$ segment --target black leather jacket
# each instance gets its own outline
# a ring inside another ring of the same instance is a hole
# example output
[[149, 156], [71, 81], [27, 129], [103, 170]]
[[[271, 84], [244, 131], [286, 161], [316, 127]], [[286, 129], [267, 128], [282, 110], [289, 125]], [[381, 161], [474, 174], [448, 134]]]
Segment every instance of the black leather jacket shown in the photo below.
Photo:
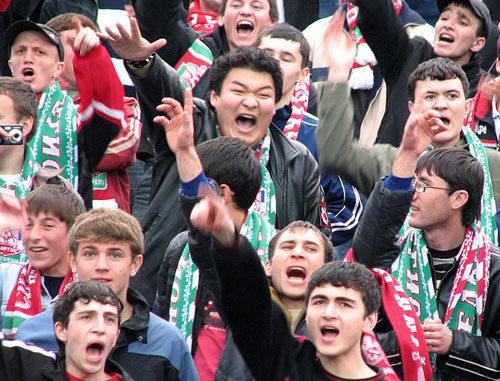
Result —
[[[180, 183], [174, 153], [169, 149], [163, 128], [152, 123], [144, 123], [144, 131], [151, 141], [156, 153], [154, 160], [152, 188], [150, 203], [141, 222], [144, 231], [146, 243], [143, 266], [132, 282], [133, 286], [153, 304], [156, 292], [158, 271], [169, 243], [177, 234], [187, 228], [180, 212], [177, 191]], [[276, 198], [276, 226], [279, 230], [294, 220], [306, 220], [321, 228], [320, 219], [320, 203], [323, 199], [318, 166], [310, 152], [301, 144], [287, 139], [277, 127], [270, 125], [271, 140], [269, 161], [267, 167], [274, 183]], [[160, 104], [163, 97], [172, 97], [184, 102], [184, 89], [178, 79], [176, 72], [159, 57], [155, 56], [155, 61], [145, 77], [138, 77], [131, 73], [138, 95], [145, 121], [151, 121], [157, 114], [155, 107]], [[216, 117], [214, 109], [204, 101], [195, 98], [193, 115], [195, 130], [195, 145], [216, 137]]]
[[[462, 380], [496, 379], [500, 377], [500, 305], [498, 297], [500, 290], [500, 259], [498, 247], [491, 245], [491, 252], [490, 279], [485, 310], [482, 325], [482, 336], [477, 336], [464, 332], [453, 330], [453, 337], [450, 351], [448, 355], [438, 355], [434, 371], [440, 375]], [[400, 247], [394, 238], [398, 233], [407, 215], [413, 194], [413, 191], [392, 191], [386, 188], [383, 181], [378, 181], [367, 203], [363, 217], [358, 227], [353, 243], [353, 252], [356, 260], [370, 267], [390, 268], [400, 252]], [[437, 291], [439, 317], [443, 321], [458, 265], [456, 264], [443, 278]], [[379, 334], [379, 338], [391, 364], [399, 364], [395, 366], [396, 371], [400, 370], [399, 348], [393, 332]]]

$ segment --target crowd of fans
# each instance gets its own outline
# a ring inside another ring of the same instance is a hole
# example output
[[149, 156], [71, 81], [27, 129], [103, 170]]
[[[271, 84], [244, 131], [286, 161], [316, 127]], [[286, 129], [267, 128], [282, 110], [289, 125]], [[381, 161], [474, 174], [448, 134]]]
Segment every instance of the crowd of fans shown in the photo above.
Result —
[[500, 380], [500, 303], [495, 298], [500, 281], [500, 39], [500, 6], [497, 0], [129, 0], [0, 0], [0, 380], [270, 380]]

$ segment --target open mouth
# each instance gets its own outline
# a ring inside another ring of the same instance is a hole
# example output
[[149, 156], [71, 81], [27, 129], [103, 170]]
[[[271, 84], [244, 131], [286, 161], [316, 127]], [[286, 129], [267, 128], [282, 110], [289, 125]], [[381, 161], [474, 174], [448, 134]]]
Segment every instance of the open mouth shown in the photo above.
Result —
[[254, 28], [254, 26], [250, 21], [246, 20], [242, 20], [237, 24], [236, 29], [238, 33], [248, 34], [253, 32]]
[[297, 266], [295, 267], [290, 267], [287, 271], [287, 277], [291, 280], [302, 281], [306, 279], [306, 274], [307, 276], [306, 270], [302, 267]]
[[102, 356], [104, 347], [101, 343], [92, 343], [86, 347], [86, 352], [90, 360], [96, 361], [100, 360]]
[[236, 122], [239, 128], [246, 130], [248, 130], [253, 129], [253, 128], [256, 124], [256, 120], [255, 116], [243, 114], [245, 115], [240, 115], [236, 118]]
[[451, 44], [452, 43], [455, 41], [454, 37], [447, 33], [442, 33], [441, 35], [440, 33], [439, 40], [440, 42], [449, 43]]
[[441, 120], [445, 126], [449, 126], [450, 122], [450, 119], [446, 117], [440, 117]]
[[29, 68], [26, 68], [22, 70], [22, 75], [26, 77], [31, 77], [35, 74], [34, 73], [33, 69]]
[[330, 340], [333, 340], [337, 338], [339, 334], [339, 330], [337, 328], [331, 327], [322, 327], [320, 331], [323, 338]]

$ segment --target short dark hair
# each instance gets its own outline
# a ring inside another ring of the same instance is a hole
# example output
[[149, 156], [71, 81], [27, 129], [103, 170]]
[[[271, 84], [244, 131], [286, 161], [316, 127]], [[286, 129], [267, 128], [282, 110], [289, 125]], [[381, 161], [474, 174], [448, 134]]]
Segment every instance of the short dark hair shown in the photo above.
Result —
[[275, 103], [278, 103], [281, 97], [283, 81], [283, 75], [278, 61], [271, 57], [266, 53], [259, 49], [254, 47], [244, 47], [224, 54], [216, 59], [210, 69], [209, 74], [211, 85], [211, 89], [220, 94], [223, 83], [230, 71], [237, 68], [248, 69], [257, 72], [269, 73], [273, 79], [275, 90]]
[[334, 261], [325, 264], [313, 273], [308, 284], [305, 295], [306, 307], [308, 303], [312, 292], [316, 288], [324, 285], [329, 284], [335, 287], [342, 287], [354, 289], [360, 292], [365, 306], [365, 317], [374, 312], [378, 311], [381, 304], [381, 293], [380, 288], [374, 276], [367, 267], [359, 263], [353, 262], [348, 262]]
[[263, 38], [268, 37], [274, 39], [281, 39], [285, 40], [292, 41], [299, 43], [300, 48], [299, 48], [302, 59], [301, 63], [301, 67], [304, 68], [306, 67], [309, 61], [311, 48], [309, 43], [301, 31], [291, 25], [284, 23], [280, 23], [271, 26], [264, 30], [258, 37], [254, 46], [258, 48], [261, 43]]
[[407, 91], [408, 97], [411, 102], [415, 102], [415, 92], [417, 81], [423, 81], [428, 79], [433, 80], [443, 81], [457, 78], [461, 81], [465, 97], [467, 100], [469, 92], [469, 82], [465, 73], [462, 68], [447, 58], [442, 57], [438, 57], [423, 62], [411, 73], [408, 80]]
[[[279, 14], [277, 5], [276, 0], [267, 0], [270, 6], [270, 8], [269, 15], [272, 22], [277, 22], [279, 19]], [[228, 0], [221, 0], [221, 5], [219, 10], [219, 14], [223, 16], [225, 12]]]
[[37, 215], [42, 212], [51, 213], [56, 216], [67, 225], [68, 231], [72, 227], [76, 217], [86, 211], [84, 203], [80, 195], [76, 192], [68, 181], [57, 177], [53, 177], [48, 180], [49, 182], [40, 186], [29, 192], [26, 198], [29, 213]]
[[31, 132], [26, 136], [25, 141], [28, 143], [35, 134], [38, 122], [38, 102], [37, 97], [31, 86], [21, 81], [21, 80], [10, 77], [0, 77], [0, 95], [5, 95], [12, 99], [18, 123], [22, 118], [29, 117], [33, 117], [33, 126]]
[[[123, 309], [123, 304], [115, 293], [107, 286], [96, 281], [79, 281], [69, 285], [60, 298], [55, 303], [53, 314], [53, 323], [60, 322], [64, 327], [68, 327], [70, 313], [73, 311], [76, 302], [79, 301], [84, 304], [88, 304], [92, 301], [96, 301], [102, 304], [109, 304], [117, 307], [118, 313], [118, 325], [120, 325], [120, 315]], [[64, 354], [65, 344], [57, 338], [60, 354]]]
[[54, 30], [60, 34], [61, 32], [75, 29], [72, 19], [76, 16], [81, 22], [83, 27], [87, 27], [91, 29], [96, 32], [100, 31], [99, 30], [98, 26], [88, 17], [82, 14], [76, 13], [63, 13], [49, 20], [46, 25]]
[[307, 230], [311, 230], [318, 235], [323, 243], [324, 249], [324, 261], [325, 263], [333, 261], [335, 257], [335, 250], [332, 243], [325, 234], [322, 233], [320, 229], [310, 222], [301, 220], [297, 220], [289, 224], [282, 229], [273, 236], [269, 243], [268, 250], [268, 257], [269, 261], [272, 261], [276, 247], [280, 238], [284, 232], [288, 231]]
[[445, 180], [448, 185], [452, 190], [448, 191], [450, 195], [456, 190], [463, 190], [467, 191], [469, 197], [467, 203], [463, 206], [461, 212], [463, 226], [471, 226], [475, 220], [481, 217], [481, 202], [483, 190], [484, 176], [484, 170], [480, 162], [465, 149], [456, 148], [448, 148], [436, 149], [424, 155], [418, 160], [416, 171], [417, 175], [424, 170]]
[[248, 144], [239, 138], [229, 137], [221, 137], [209, 140], [199, 144], [196, 148], [204, 169], [206, 176], [216, 181], [218, 185], [226, 184], [234, 193], [233, 199], [238, 209], [246, 212], [252, 205], [260, 189], [262, 178], [262, 172], [260, 164], [253, 151]]

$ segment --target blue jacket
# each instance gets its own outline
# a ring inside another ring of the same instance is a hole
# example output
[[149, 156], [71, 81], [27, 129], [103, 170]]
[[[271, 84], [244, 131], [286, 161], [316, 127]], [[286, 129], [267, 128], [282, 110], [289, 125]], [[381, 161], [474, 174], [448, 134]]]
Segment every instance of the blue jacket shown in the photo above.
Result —
[[[321, 173], [321, 184], [325, 193], [325, 200], [331, 225], [332, 241], [334, 245], [339, 245], [349, 240], [353, 237], [363, 210], [363, 204], [357, 189], [348, 183], [339, 176]], [[318, 155], [315, 137], [315, 133], [318, 123], [318, 118], [306, 112], [303, 117], [303, 120], [298, 133], [297, 140], [308, 148], [316, 160], [318, 160]], [[272, 122], [282, 131], [291, 114], [290, 106], [287, 105], [277, 110]]]
[[[139, 293], [129, 288], [127, 298], [134, 308], [134, 313], [131, 318], [121, 325], [120, 335], [110, 358], [120, 365], [136, 380], [173, 380], [198, 381], [199, 378], [186, 343], [176, 327], [150, 312], [146, 301]], [[58, 347], [53, 327], [53, 310], [48, 310], [24, 322], [20, 327], [16, 335], [16, 339], [35, 344], [46, 350], [57, 351]]]

